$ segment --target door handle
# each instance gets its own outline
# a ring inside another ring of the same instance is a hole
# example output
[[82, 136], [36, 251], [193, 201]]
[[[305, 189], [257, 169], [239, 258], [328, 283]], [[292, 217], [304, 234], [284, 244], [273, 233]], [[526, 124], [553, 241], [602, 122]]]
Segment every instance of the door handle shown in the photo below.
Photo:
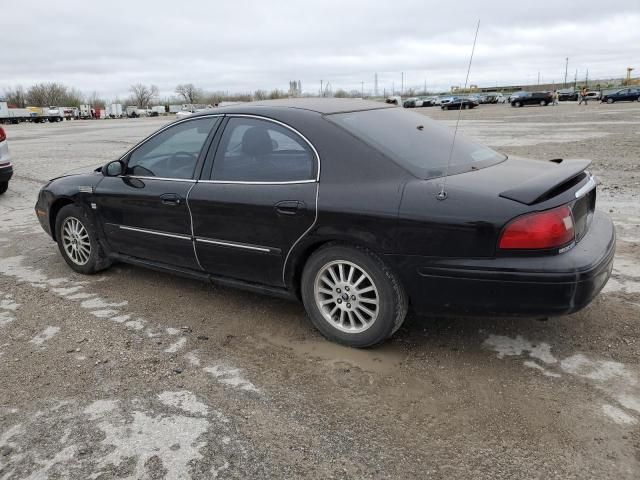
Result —
[[182, 204], [181, 203], [181, 198], [178, 194], [172, 193], [168, 193], [160, 195], [161, 203], [164, 205], [170, 205], [174, 206]]
[[297, 201], [293, 200], [286, 200], [288, 201], [283, 201], [276, 203], [275, 208], [277, 213], [283, 215], [294, 215], [298, 213], [305, 206], [304, 202]]

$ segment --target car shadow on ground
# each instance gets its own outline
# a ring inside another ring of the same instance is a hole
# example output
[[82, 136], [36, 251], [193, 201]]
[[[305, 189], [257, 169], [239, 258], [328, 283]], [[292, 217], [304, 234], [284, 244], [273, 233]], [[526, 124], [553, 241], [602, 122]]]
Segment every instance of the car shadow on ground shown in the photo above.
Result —
[[[108, 287], [120, 290], [109, 294], [115, 296], [125, 295], [132, 308], [151, 305], [152, 309], [144, 308], [140, 314], [154, 316], [156, 322], [179, 328], [186, 325], [211, 337], [257, 338], [273, 345], [288, 346], [297, 350], [296, 344], [326, 342], [309, 321], [301, 303], [180, 277], [119, 263], [106, 273]], [[521, 337], [530, 341], [551, 343], [555, 351], [568, 353], [578, 348], [592, 349], [595, 343], [606, 343], [612, 341], [601, 329], [611, 312], [617, 310], [611, 306], [622, 299], [600, 296], [584, 310], [575, 314], [547, 319], [489, 317], [466, 318], [462, 317], [423, 317], [410, 313], [401, 329], [381, 347], [366, 349], [379, 356], [388, 350], [400, 350], [408, 354], [444, 350], [459, 352], [479, 352], [486, 349], [482, 346], [490, 336]], [[127, 293], [129, 284], [145, 286], [144, 290], [138, 290], [133, 298]]]

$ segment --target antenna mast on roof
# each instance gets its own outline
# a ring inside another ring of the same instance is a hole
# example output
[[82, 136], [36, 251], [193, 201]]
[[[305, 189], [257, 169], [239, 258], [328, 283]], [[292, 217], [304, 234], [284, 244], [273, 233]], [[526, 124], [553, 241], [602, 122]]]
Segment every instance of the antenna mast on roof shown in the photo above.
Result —
[[[437, 200], [444, 200], [447, 198], [446, 185], [453, 153], [462, 110], [463, 105], [463, 101], [461, 100], [457, 119], [453, 137], [449, 155], [446, 167], [444, 179], [441, 188], [437, 195]], [[477, 39], [480, 25], [480, 19], [478, 21], [473, 44], [463, 91], [466, 92], [473, 58]]]

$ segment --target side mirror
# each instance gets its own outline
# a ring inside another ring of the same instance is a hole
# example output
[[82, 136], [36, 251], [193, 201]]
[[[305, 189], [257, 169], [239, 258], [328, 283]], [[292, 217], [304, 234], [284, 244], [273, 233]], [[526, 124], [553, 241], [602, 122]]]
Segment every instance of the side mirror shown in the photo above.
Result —
[[124, 173], [125, 167], [124, 163], [120, 160], [116, 160], [109, 163], [104, 166], [102, 170], [103, 175], [111, 177], [116, 177], [121, 175]]

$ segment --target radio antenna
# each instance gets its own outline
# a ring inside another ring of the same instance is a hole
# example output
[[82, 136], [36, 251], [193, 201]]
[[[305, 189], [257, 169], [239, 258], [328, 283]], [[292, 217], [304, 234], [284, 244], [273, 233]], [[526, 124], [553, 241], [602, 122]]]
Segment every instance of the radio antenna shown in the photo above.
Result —
[[[463, 105], [463, 101], [461, 99], [459, 110], [451, 146], [447, 163], [443, 182], [441, 186], [441, 189], [436, 196], [438, 200], [445, 200], [447, 197], [446, 186], [455, 145], [456, 138], [461, 116], [461, 113]], [[480, 25], [480, 19], [478, 21], [469, 62], [463, 91], [466, 92], [473, 58], [477, 39]]]

